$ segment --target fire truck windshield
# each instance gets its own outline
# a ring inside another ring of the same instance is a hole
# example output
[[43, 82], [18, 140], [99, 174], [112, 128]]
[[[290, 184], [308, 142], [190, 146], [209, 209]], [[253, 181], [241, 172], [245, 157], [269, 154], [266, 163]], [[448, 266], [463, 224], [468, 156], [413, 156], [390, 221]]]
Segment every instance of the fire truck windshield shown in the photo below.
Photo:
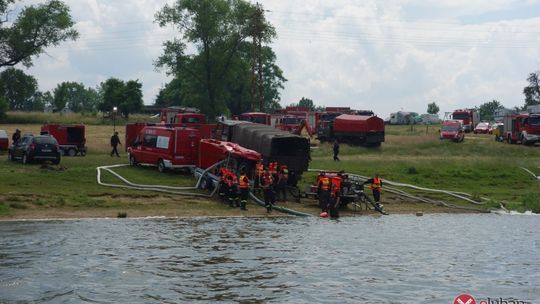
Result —
[[466, 113], [453, 113], [452, 116], [452, 118], [457, 120], [461, 120], [469, 118], [469, 115]]
[[297, 117], [285, 117], [282, 119], [282, 123], [285, 124], [292, 125], [299, 124], [301, 120]]
[[533, 116], [535, 117], [530, 117], [529, 120], [530, 125], [540, 125], [540, 116]]
[[456, 125], [443, 125], [442, 127], [442, 131], [447, 132], [449, 132], [458, 131], [460, 127]]

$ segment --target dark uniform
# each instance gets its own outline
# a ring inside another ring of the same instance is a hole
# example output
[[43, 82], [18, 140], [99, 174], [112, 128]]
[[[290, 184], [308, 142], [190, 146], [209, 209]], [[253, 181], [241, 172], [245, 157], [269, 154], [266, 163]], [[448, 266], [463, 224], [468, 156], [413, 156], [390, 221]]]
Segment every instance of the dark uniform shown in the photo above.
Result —
[[333, 177], [331, 183], [331, 198], [329, 206], [329, 211], [330, 217], [336, 218], [339, 217], [339, 211], [341, 196], [342, 179], [340, 175]]
[[117, 148], [118, 145], [122, 145], [121, 144], [120, 140], [118, 136], [118, 132], [115, 132], [113, 136], [111, 136], [110, 143], [112, 147], [112, 150], [110, 154], [112, 157], [115, 153], [118, 158], [119, 156], [119, 154]]
[[333, 151], [334, 155], [333, 157], [334, 161], [340, 161], [339, 157], [338, 156], [340, 147], [339, 144], [338, 140], [336, 139], [334, 142], [333, 147]]
[[238, 198], [237, 194], [238, 194], [237, 184], [237, 180], [235, 175], [231, 173], [227, 175], [227, 181], [228, 191], [227, 195], [230, 208], [231, 207], [239, 207]]
[[372, 192], [375, 203], [380, 210], [383, 207], [380, 203], [381, 192], [382, 184], [382, 180], [378, 177], [377, 173], [374, 177], [364, 182], [364, 184], [371, 184], [370, 187], [372, 190]]
[[272, 211], [272, 206], [274, 205], [275, 201], [275, 196], [273, 188], [273, 179], [271, 175], [267, 172], [266, 171], [261, 182], [261, 186], [263, 190], [265, 204], [266, 210], [267, 208], [267, 213], [271, 213]]
[[288, 174], [288, 168], [284, 166], [281, 170], [278, 176], [277, 187], [277, 193], [278, 199], [282, 198], [283, 203], [287, 200], [287, 194]]
[[328, 206], [330, 202], [330, 180], [328, 177], [324, 176], [320, 176], [318, 186], [318, 191], [319, 205], [321, 209], [322, 212], [328, 212]]
[[247, 210], [246, 207], [247, 202], [249, 194], [249, 180], [247, 176], [245, 175], [241, 175], [239, 179], [240, 197], [240, 206], [241, 210]]

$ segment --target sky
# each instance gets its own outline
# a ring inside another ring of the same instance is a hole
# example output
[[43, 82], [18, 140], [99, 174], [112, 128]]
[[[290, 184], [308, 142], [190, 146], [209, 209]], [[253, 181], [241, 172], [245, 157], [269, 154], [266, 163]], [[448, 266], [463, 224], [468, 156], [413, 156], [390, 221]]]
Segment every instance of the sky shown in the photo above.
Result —
[[[439, 116], [459, 108], [474, 107], [496, 99], [508, 108], [524, 105], [523, 88], [528, 84], [526, 80], [529, 74], [540, 70], [540, 0], [309, 0], [259, 0], [265, 10], [266, 17], [276, 30], [278, 36], [270, 45], [276, 53], [277, 61], [287, 79], [281, 94], [281, 106], [297, 103], [302, 97], [311, 98], [317, 106], [347, 106], [355, 109], [372, 110], [379, 116], [385, 118], [392, 112], [403, 111], [426, 112], [428, 103], [435, 102], [440, 108]], [[63, 0], [71, 9], [80, 37], [76, 42], [66, 42], [55, 48], [50, 48], [35, 60], [31, 69], [16, 66], [36, 78], [42, 91], [52, 90], [60, 83], [66, 81], [80, 82], [89, 87], [95, 87], [112, 76], [126, 81], [138, 79], [143, 85], [144, 104], [152, 105], [158, 92], [170, 79], [165, 72], [156, 70], [152, 63], [162, 54], [162, 43], [178, 35], [173, 27], [161, 28], [154, 22], [154, 14], [172, 0]], [[40, 2], [25, 0], [26, 5]]]

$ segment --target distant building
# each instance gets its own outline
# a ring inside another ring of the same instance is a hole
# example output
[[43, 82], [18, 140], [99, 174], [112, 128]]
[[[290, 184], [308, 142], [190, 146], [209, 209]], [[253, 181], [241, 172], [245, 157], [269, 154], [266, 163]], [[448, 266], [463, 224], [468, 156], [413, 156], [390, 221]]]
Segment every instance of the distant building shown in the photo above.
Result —
[[422, 124], [436, 124], [440, 123], [440, 119], [438, 114], [422, 114], [420, 116], [422, 120]]
[[526, 110], [527, 110], [528, 113], [540, 113], [540, 104], [538, 105], [533, 105], [527, 106]]
[[508, 115], [516, 114], [518, 113], [514, 110], [509, 109], [505, 108], [499, 108], [494, 111], [494, 120], [498, 122], [502, 121], [505, 116]]

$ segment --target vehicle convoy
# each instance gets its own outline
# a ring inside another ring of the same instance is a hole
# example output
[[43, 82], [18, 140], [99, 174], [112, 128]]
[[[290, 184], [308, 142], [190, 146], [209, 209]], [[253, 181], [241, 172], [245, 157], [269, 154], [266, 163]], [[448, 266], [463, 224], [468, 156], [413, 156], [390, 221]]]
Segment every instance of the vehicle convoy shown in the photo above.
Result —
[[35, 136], [28, 134], [22, 136], [17, 143], [11, 145], [8, 150], [8, 160], [20, 160], [24, 165], [36, 161], [50, 161], [54, 164], [59, 164], [61, 159], [62, 152], [59, 147], [58, 143], [55, 138], [49, 135], [43, 135]]
[[449, 139], [454, 141], [455, 142], [462, 142], [464, 139], [464, 134], [463, 125], [461, 121], [459, 120], [445, 120], [442, 124], [440, 132], [440, 138], [441, 140], [445, 139]]
[[505, 116], [503, 122], [504, 122], [503, 133], [504, 138], [507, 142], [512, 144], [519, 142], [525, 145], [531, 145], [540, 142], [540, 114], [535, 114], [523, 113], [525, 114], [511, 115]]
[[461, 120], [462, 122], [463, 128], [466, 133], [471, 132], [472, 132], [474, 128], [480, 120], [479, 112], [475, 109], [457, 109], [459, 110], [455, 110], [452, 114], [452, 119], [455, 120]]
[[230, 165], [236, 169], [243, 167], [252, 172], [255, 165], [261, 158], [259, 153], [241, 147], [236, 144], [209, 139], [201, 139], [200, 131], [196, 129], [183, 127], [174, 127], [162, 125], [155, 125], [153, 126], [144, 126], [140, 131], [134, 142], [127, 148], [130, 165], [136, 165], [143, 164], [156, 166], [160, 172], [167, 170], [183, 168], [192, 168], [199, 167], [204, 169], [226, 158], [230, 159]]
[[308, 169], [310, 158], [310, 150], [309, 139], [283, 131], [267, 125], [251, 123], [243, 121], [226, 120], [218, 123], [217, 127], [213, 135], [215, 139], [235, 143], [245, 148], [259, 152], [263, 159], [264, 164], [267, 165], [271, 162], [278, 162], [279, 165], [286, 165], [290, 173], [294, 173], [298, 176]]
[[380, 146], [385, 139], [385, 131], [384, 120], [374, 115], [360, 115], [342, 114], [339, 112], [326, 112], [321, 115], [317, 131], [318, 138], [321, 142], [339, 140], [337, 141], [355, 144], [360, 144], [368, 146]]
[[0, 130], [0, 150], [7, 150], [9, 146], [9, 138], [7, 132], [4, 130]]
[[64, 155], [75, 156], [79, 154], [82, 156], [86, 155], [87, 147], [85, 146], [86, 142], [85, 133], [85, 125], [81, 124], [46, 124], [41, 127], [40, 135], [50, 135], [54, 137], [57, 141], [61, 150]]

